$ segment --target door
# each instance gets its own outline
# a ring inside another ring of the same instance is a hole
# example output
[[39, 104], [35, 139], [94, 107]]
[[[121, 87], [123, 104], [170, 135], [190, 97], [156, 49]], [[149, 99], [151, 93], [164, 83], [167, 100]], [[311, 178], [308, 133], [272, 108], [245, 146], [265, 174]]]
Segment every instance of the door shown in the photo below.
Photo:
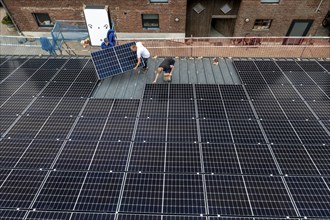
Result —
[[[313, 22], [313, 20], [293, 20], [287, 33], [286, 36], [291, 36], [289, 37], [298, 36], [306, 36]], [[283, 44], [296, 45], [301, 44], [303, 40], [304, 39], [298, 38], [286, 38], [285, 40], [284, 38]]]
[[88, 31], [92, 47], [93, 46], [100, 46], [104, 39], [105, 38], [107, 37], [107, 33], [110, 28], [109, 16], [108, 11], [106, 6], [86, 6], [84, 10], [84, 13]]

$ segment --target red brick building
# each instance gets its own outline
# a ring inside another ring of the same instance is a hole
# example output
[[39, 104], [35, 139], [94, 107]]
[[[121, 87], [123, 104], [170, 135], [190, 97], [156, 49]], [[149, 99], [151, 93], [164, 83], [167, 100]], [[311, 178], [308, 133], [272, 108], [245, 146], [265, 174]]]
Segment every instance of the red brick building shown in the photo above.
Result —
[[53, 25], [56, 20], [84, 20], [84, 15], [83, 11], [84, 5], [101, 5], [108, 6], [109, 18], [115, 24], [117, 35], [126, 37], [176, 37], [193, 36], [197, 37], [218, 36], [243, 36], [247, 34], [265, 36], [306, 35], [315, 35], [316, 31], [320, 26], [322, 21], [330, 7], [330, 0], [138, 0], [35, 0], [1, 0], [12, 17], [19, 30], [25, 34], [36, 35], [43, 33], [49, 33]]

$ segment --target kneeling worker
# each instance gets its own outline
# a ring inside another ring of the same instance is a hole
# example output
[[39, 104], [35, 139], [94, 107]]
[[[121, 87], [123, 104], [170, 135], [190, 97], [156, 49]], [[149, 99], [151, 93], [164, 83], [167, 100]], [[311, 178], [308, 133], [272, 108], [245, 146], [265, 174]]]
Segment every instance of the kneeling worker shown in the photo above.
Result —
[[171, 81], [172, 74], [174, 69], [175, 60], [172, 58], [166, 58], [159, 66], [155, 72], [156, 76], [154, 81], [152, 82], [155, 83], [156, 83], [158, 78], [160, 74], [164, 71], [164, 78], [163, 76], [164, 81]]

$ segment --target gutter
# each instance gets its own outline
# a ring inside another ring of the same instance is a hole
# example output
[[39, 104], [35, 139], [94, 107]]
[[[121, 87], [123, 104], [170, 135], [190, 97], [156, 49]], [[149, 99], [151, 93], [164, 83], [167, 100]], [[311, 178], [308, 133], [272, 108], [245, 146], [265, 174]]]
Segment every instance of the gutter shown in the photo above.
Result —
[[14, 19], [13, 18], [13, 17], [8, 9], [8, 8], [4, 2], [3, 0], [0, 0], [1, 3], [6, 12], [12, 21], [14, 26], [15, 26], [16, 29], [19, 34], [19, 35], [23, 35], [23, 34], [17, 25]]

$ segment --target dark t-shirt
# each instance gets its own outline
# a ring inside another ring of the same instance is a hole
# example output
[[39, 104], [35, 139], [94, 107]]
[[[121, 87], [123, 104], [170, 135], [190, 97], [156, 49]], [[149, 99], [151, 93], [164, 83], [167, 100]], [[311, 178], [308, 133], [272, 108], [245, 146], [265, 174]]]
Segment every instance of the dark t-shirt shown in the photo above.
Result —
[[171, 64], [173, 67], [175, 63], [175, 60], [171, 58], [167, 58], [158, 66], [161, 67], [162, 67], [164, 72], [167, 73], [169, 73], [171, 70], [171, 66], [170, 68]]

